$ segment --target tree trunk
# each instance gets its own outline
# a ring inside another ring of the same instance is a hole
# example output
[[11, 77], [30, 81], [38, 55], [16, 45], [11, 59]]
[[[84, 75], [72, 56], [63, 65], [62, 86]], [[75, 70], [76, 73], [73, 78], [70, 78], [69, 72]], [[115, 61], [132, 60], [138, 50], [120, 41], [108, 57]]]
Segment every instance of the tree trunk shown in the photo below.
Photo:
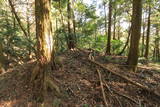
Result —
[[160, 44], [159, 41], [160, 43], [159, 31], [158, 24], [156, 27], [156, 33], [157, 39], [156, 37], [155, 42], [154, 54], [154, 58], [157, 62], [158, 61], [160, 60], [160, 46], [159, 48]]
[[4, 61], [3, 50], [2, 43], [0, 43], [0, 74], [5, 72], [4, 67], [4, 63], [3, 65]]
[[147, 31], [146, 44], [145, 55], [143, 56], [147, 59], [148, 59], [149, 49], [150, 35], [150, 23], [151, 25], [150, 21], [151, 11], [151, 6], [149, 5], [148, 19]]
[[106, 8], [106, 2], [104, 0], [104, 5], [103, 3], [104, 7], [105, 19], [105, 34], [107, 37], [107, 21]]
[[68, 49], [74, 49], [75, 47], [75, 42], [74, 44], [75, 41], [73, 35], [74, 37], [73, 33], [73, 29], [72, 16], [71, 5], [70, 0], [68, 0], [67, 8], [68, 18]]
[[142, 47], [141, 54], [142, 58], [144, 55], [144, 51], [145, 43], [144, 45], [145, 40], [144, 42], [145, 38], [145, 16], [144, 14], [143, 21], [143, 28], [142, 41]]
[[125, 45], [122, 50], [118, 55], [122, 55], [122, 52], [123, 54], [125, 50], [128, 45], [130, 38], [131, 32], [131, 28], [130, 26], [128, 33], [127, 41], [126, 41]]
[[118, 26], [117, 35], [119, 41], [120, 39], [120, 26], [121, 28], [120, 23], [120, 19], [118, 22]]
[[[29, 0], [27, 2], [27, 11], [26, 15], [27, 23], [27, 36], [29, 43], [31, 41], [30, 28], [30, 22], [29, 9]], [[29, 59], [33, 58], [31, 56], [31, 45], [29, 45], [28, 56], [29, 54]]]
[[11, 10], [15, 16], [16, 19], [21, 29], [26, 37], [27, 37], [27, 33], [24, 28], [19, 17], [18, 16], [16, 12], [13, 4], [11, 0], [7, 0], [9, 1], [9, 4], [11, 8]]
[[108, 34], [107, 43], [106, 54], [110, 55], [111, 54], [110, 50], [111, 52], [111, 33], [112, 19], [112, 0], [109, 0], [109, 16], [108, 29]]
[[133, 6], [132, 21], [131, 34], [130, 47], [128, 56], [127, 63], [129, 67], [132, 71], [136, 71], [138, 61], [139, 51], [139, 43], [141, 32], [141, 28], [142, 12], [142, 0], [133, 0]]
[[115, 7], [114, 11], [115, 9], [113, 19], [114, 19], [114, 23], [113, 36], [113, 40], [116, 40], [116, 10], [117, 12], [116, 8], [117, 7]]
[[74, 42], [75, 48], [76, 46], [77, 41], [76, 34], [76, 23], [74, 9], [73, 11], [75, 1], [73, 0], [70, 5], [72, 6], [70, 6], [71, 8], [71, 17], [73, 26], [73, 30]]
[[40, 98], [39, 100], [42, 101], [44, 100], [44, 92], [46, 88], [46, 78], [47, 80], [46, 74], [50, 69], [51, 71], [51, 61], [53, 61], [54, 57], [53, 38], [52, 33], [50, 13], [50, 9], [51, 1], [49, 0], [35, 0], [35, 10], [36, 28], [37, 46], [37, 58], [38, 62], [37, 65], [33, 71], [31, 79], [31, 82], [32, 80], [34, 84], [34, 88], [38, 90], [35, 91], [37, 92], [36, 95], [33, 95], [37, 98], [35, 99]]

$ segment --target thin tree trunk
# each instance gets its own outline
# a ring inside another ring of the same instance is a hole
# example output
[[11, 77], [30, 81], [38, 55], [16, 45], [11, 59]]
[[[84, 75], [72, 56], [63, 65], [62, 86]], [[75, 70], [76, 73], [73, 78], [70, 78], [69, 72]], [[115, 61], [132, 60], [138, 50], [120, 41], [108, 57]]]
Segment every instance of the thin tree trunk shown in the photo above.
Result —
[[144, 44], [145, 40], [144, 42], [145, 38], [145, 15], [143, 15], [143, 27], [142, 40], [142, 47], [141, 54], [142, 58], [144, 55], [144, 51], [145, 43]]
[[109, 55], [111, 54], [110, 50], [111, 52], [111, 33], [112, 19], [112, 0], [109, 0], [109, 16], [108, 29], [108, 34], [107, 43], [106, 54]]
[[[61, 23], [64, 30], [65, 32], [65, 27], [64, 20], [61, 7], [61, 0], [59, 0], [59, 10], [61, 19]], [[69, 43], [68, 39], [69, 38], [65, 35], [64, 34], [67, 45], [67, 47]]]
[[68, 0], [67, 6], [68, 20], [68, 49], [74, 49], [75, 48], [74, 39], [73, 35], [74, 37], [73, 32], [72, 29], [73, 31], [72, 27], [73, 29], [72, 23], [71, 19], [72, 20], [71, 6], [70, 0]]
[[131, 28], [130, 26], [128, 33], [127, 41], [126, 41], [125, 45], [122, 50], [118, 55], [122, 55], [122, 52], [123, 54], [125, 50], [128, 45], [130, 38], [131, 32]]
[[[26, 19], [27, 17], [27, 33], [28, 41], [31, 41], [30, 28], [30, 20], [29, 16], [30, 18], [29, 13], [29, 0], [27, 2], [27, 14], [26, 12], [27, 16]], [[29, 50], [27, 51], [29, 51], [28, 53], [30, 60], [31, 58], [31, 48], [32, 48], [30, 44]]]
[[120, 23], [120, 19], [118, 22], [118, 28], [117, 35], [119, 41], [120, 39], [120, 26], [121, 28]]
[[71, 4], [71, 12], [72, 18], [73, 30], [74, 42], [75, 48], [77, 43], [76, 32], [76, 23], [75, 16], [73, 8], [74, 8], [74, 2], [76, 1], [72, 1]]
[[113, 36], [113, 40], [116, 40], [116, 11], [117, 11], [115, 7], [114, 11], [115, 10], [113, 18], [114, 18], [114, 23]]
[[1, 42], [0, 43], [0, 74], [5, 72], [4, 65], [5, 60], [4, 62], [3, 50], [2, 52], [3, 49], [3, 46]]
[[9, 1], [9, 4], [11, 8], [11, 10], [15, 16], [16, 19], [21, 29], [26, 37], [27, 37], [27, 33], [24, 28], [19, 17], [18, 16], [16, 12], [13, 4], [11, 0], [7, 0]]
[[141, 54], [142, 58], [144, 55], [144, 51], [145, 43], [144, 45], [145, 40], [144, 42], [145, 38], [145, 25], [143, 25], [143, 29], [142, 40], [142, 50]]
[[159, 31], [158, 24], [156, 27], [156, 35], [157, 37], [155, 41], [155, 57], [156, 61], [160, 60], [160, 46], [159, 48], [160, 44], [159, 41], [160, 43]]
[[151, 10], [151, 6], [149, 6], [148, 19], [147, 31], [146, 44], [145, 55], [144, 56], [147, 60], [148, 58], [149, 53], [149, 49], [150, 35], [150, 29], [151, 21], [150, 23]]
[[107, 37], [107, 20], [106, 7], [106, 2], [104, 1], [103, 5], [104, 3], [104, 7], [105, 19], [105, 34]]
[[130, 47], [128, 56], [127, 63], [129, 67], [132, 71], [136, 71], [138, 61], [139, 51], [139, 43], [141, 32], [141, 28], [142, 12], [142, 0], [133, 0], [133, 9], [132, 18], [131, 33]]

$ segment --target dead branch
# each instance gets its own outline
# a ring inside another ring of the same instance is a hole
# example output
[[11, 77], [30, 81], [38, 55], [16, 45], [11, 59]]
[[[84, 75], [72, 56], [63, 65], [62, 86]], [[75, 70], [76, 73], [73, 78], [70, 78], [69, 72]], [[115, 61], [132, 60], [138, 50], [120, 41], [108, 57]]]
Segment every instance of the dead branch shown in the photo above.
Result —
[[147, 87], [141, 84], [126, 77], [121, 75], [118, 73], [114, 71], [113, 71], [101, 64], [96, 61], [91, 61], [93, 60], [88, 59], [88, 61], [98, 66], [111, 73], [115, 75], [116, 76], [117, 76], [130, 83], [146, 91], [155, 95], [159, 98], [160, 98], [160, 97], [159, 93], [154, 90]]
[[[126, 81], [144, 90], [145, 91], [146, 91], [154, 95], [159, 99], [160, 99], [160, 95], [156, 90], [152, 89], [149, 88], [139, 83], [128, 78], [124, 76], [119, 74], [119, 73], [116, 72], [111, 70], [105, 66], [96, 61], [95, 61], [88, 59], [88, 61], [98, 66], [111, 73], [115, 75], [116, 76], [117, 76]], [[83, 50], [78, 48], [79, 50], [85, 53], [87, 52]]]
[[[124, 94], [122, 94], [113, 89], [110, 88], [106, 82], [105, 80], [104, 83], [105, 87], [111, 92], [112, 95], [114, 93], [127, 99], [137, 104], [138, 104], [135, 100]], [[117, 100], [119, 99], [117, 98], [116, 98]], [[120, 105], [121, 105], [121, 104], [120, 103]]]
[[104, 101], [106, 107], [108, 107], [107, 101], [106, 100], [106, 96], [104, 90], [102, 78], [101, 74], [99, 69], [97, 69], [97, 72], [99, 77], [101, 88], [102, 93]]
[[125, 98], [131, 101], [136, 104], [140, 104], [139, 103], [130, 97], [124, 94], [125, 93], [121, 94], [122, 93], [115, 91], [117, 90], [112, 89], [112, 91], [116, 94]]

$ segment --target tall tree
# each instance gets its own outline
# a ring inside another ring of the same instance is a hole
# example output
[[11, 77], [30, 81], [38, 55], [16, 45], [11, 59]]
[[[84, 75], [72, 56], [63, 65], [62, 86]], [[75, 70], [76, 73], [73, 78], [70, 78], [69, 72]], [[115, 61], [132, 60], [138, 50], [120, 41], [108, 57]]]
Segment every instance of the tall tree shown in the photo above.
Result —
[[105, 20], [105, 35], [107, 35], [107, 20], [106, 7], [106, 1], [103, 1], [104, 10]]
[[147, 59], [148, 59], [149, 49], [150, 35], [150, 27], [151, 23], [150, 19], [151, 13], [151, 4], [149, 4], [148, 14], [148, 18], [147, 31], [146, 44], [145, 55], [143, 56]]
[[145, 19], [145, 15], [143, 15], [143, 22], [142, 29], [143, 27], [142, 39], [142, 43], [141, 56], [143, 57], [144, 56], [144, 52], [145, 42], [145, 32], [146, 26], [145, 22], [146, 20]]
[[142, 0], [133, 0], [133, 8], [132, 17], [131, 34], [130, 47], [128, 56], [127, 63], [130, 69], [134, 71], [136, 71], [138, 61], [139, 49], [139, 43], [141, 32], [141, 28], [142, 12]]
[[109, 0], [109, 11], [108, 15], [109, 13], [108, 19], [109, 17], [108, 21], [109, 19], [108, 26], [108, 34], [107, 37], [108, 35], [107, 42], [106, 54], [110, 55], [111, 54], [110, 50], [111, 52], [111, 33], [112, 19], [112, 0]]
[[157, 61], [159, 61], [160, 59], [160, 41], [159, 30], [158, 26], [159, 27], [157, 23], [156, 28], [156, 36], [157, 36], [154, 41], [155, 43], [154, 51], [153, 54], [153, 58]]
[[36, 96], [40, 96], [41, 100], [43, 100], [45, 90], [46, 86], [45, 87], [47, 80], [45, 79], [48, 79], [47, 74], [48, 71], [51, 70], [51, 62], [53, 61], [54, 57], [53, 41], [52, 30], [50, 13], [51, 5], [51, 1], [49, 0], [35, 0], [35, 10], [36, 28], [37, 46], [37, 58], [38, 62], [37, 65], [33, 71], [31, 79], [31, 81], [33, 81], [35, 87], [34, 87], [35, 89], [38, 88]]
[[68, 20], [68, 49], [74, 49], [75, 47], [75, 40], [73, 39], [76, 39], [72, 36], [76, 36], [72, 34], [74, 34], [74, 31], [72, 30], [76, 30], [73, 28], [75, 27], [73, 22], [75, 22], [71, 19], [74, 19], [72, 17], [72, 13], [73, 13], [71, 9], [71, 4], [70, 0], [68, 0], [67, 6]]
[[113, 27], [113, 40], [117, 39], [116, 38], [116, 24], [117, 12], [116, 5], [114, 8], [114, 13], [113, 18], [114, 22]]

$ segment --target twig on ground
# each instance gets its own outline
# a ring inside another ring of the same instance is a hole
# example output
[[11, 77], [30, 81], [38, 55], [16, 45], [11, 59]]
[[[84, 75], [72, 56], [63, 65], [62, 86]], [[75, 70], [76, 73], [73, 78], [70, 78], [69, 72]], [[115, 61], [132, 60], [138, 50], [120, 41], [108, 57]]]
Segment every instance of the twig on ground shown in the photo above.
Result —
[[112, 89], [114, 92], [115, 93], [120, 96], [121, 96], [131, 101], [136, 104], [140, 104], [132, 98], [124, 94], [125, 93], [121, 94], [122, 93], [118, 92], [117, 91]]
[[[104, 81], [105, 83], [104, 84], [107, 88], [112, 94], [114, 93], [127, 99], [137, 104], [138, 104], [135, 100], [124, 94], [121, 94], [115, 90], [110, 88], [106, 82], [106, 81]], [[116, 98], [117, 100], [119, 99], [117, 98]]]
[[101, 88], [102, 93], [104, 101], [106, 107], [108, 107], [108, 104], [106, 100], [106, 96], [104, 90], [102, 78], [101, 74], [99, 69], [97, 69], [97, 70], [99, 77]]

